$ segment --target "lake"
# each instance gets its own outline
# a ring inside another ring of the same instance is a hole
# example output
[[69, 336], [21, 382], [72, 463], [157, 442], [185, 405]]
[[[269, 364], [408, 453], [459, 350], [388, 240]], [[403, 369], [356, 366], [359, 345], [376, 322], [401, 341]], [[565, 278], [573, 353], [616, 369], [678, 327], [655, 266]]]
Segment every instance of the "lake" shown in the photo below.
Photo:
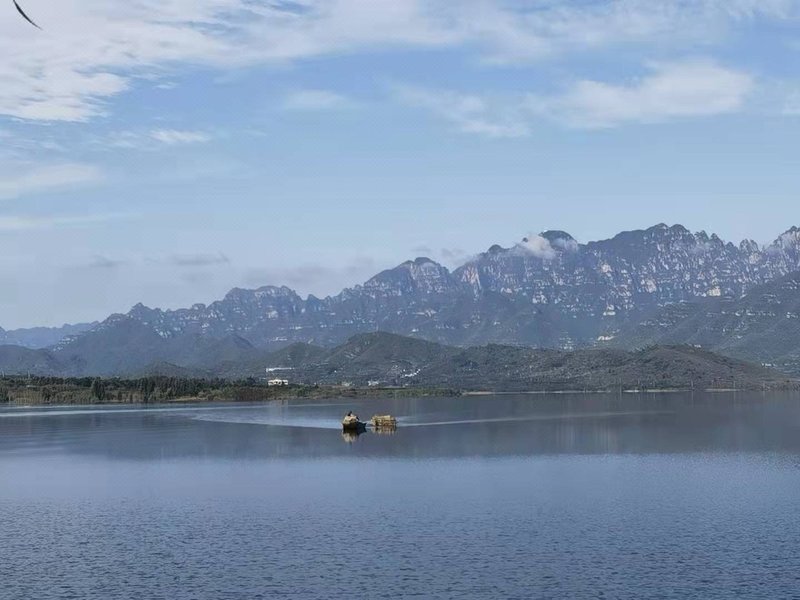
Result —
[[[0, 412], [0, 598], [16, 599], [130, 599], [387, 598], [797, 598], [800, 593], [800, 396], [741, 394], [510, 395], [451, 398], [391, 398], [260, 404], [177, 405], [144, 407], [2, 408]], [[338, 423], [349, 408], [366, 418], [375, 413], [393, 413], [401, 421], [394, 435], [343, 436]]]

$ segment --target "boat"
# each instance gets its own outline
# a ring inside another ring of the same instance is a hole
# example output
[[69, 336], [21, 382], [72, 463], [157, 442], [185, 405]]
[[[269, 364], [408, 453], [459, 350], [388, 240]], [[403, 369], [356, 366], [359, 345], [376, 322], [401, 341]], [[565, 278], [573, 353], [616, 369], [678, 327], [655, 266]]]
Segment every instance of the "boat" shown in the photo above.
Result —
[[376, 432], [392, 432], [396, 430], [397, 426], [397, 419], [390, 415], [374, 415], [371, 420], [371, 423]]
[[356, 432], [362, 432], [366, 430], [366, 423], [360, 421], [357, 415], [349, 413], [342, 419], [342, 425], [343, 431]]

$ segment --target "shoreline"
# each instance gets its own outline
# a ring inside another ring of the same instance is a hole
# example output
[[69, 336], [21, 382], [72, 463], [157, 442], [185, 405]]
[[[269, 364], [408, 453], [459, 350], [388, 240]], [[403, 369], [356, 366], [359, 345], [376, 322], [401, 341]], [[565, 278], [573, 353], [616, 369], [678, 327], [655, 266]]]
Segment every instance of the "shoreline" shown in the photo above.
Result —
[[729, 393], [788, 392], [800, 390], [800, 381], [751, 382], [747, 385], [728, 387], [725, 381], [706, 381], [706, 385], [719, 383], [721, 387], [681, 386], [682, 381], [664, 381], [664, 387], [643, 388], [622, 384], [597, 388], [583, 387], [571, 390], [569, 382], [548, 383], [536, 382], [536, 389], [519, 389], [526, 385], [523, 381], [510, 382], [509, 386], [497, 385], [499, 389], [479, 388], [491, 382], [464, 381], [461, 388], [454, 385], [372, 386], [295, 384], [275, 386], [259, 380], [185, 379], [160, 376], [129, 379], [22, 377], [0, 377], [0, 406], [60, 406], [85, 405], [178, 404], [221, 402], [266, 402], [280, 400], [323, 400], [332, 398], [443, 397], [502, 395], [525, 395], [530, 396], [600, 394], [598, 395], [696, 393], [724, 394]]
[[726, 388], [686, 389], [677, 388], [642, 390], [557, 390], [550, 391], [534, 390], [521, 391], [456, 390], [416, 390], [412, 388], [390, 389], [348, 388], [344, 389], [326, 389], [330, 393], [287, 395], [277, 397], [251, 398], [210, 396], [187, 396], [147, 401], [133, 401], [115, 400], [99, 401], [93, 398], [64, 402], [49, 402], [17, 400], [0, 402], [0, 409], [50, 408], [91, 407], [119, 407], [130, 406], [145, 407], [174, 406], [194, 404], [265, 404], [298, 400], [340, 400], [373, 397], [377, 399], [391, 397], [448, 397], [452, 398], [467, 397], [507, 396], [518, 395], [522, 396], [611, 395], [625, 394], [632, 397], [641, 395], [703, 393], [714, 394], [761, 393], [799, 393], [796, 389], [755, 390]]
[[787, 388], [783, 388], [763, 390], [743, 388], [655, 388], [653, 389], [633, 389], [611, 390], [607, 389], [591, 390], [584, 389], [564, 390], [529, 390], [507, 391], [462, 391], [461, 395], [467, 396], [498, 395], [510, 395], [514, 394], [525, 395], [538, 395], [595, 394], [628, 394], [633, 395], [642, 394], [675, 393], [715, 393], [790, 392], [798, 390]]

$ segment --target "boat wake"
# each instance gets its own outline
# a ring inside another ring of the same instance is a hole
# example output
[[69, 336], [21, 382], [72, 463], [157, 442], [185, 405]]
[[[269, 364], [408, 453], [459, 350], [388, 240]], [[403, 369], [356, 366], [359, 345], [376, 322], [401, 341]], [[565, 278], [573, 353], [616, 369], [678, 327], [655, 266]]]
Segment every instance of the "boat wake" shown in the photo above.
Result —
[[563, 413], [548, 415], [534, 415], [507, 417], [485, 418], [434, 421], [422, 422], [404, 422], [402, 427], [418, 427], [490, 423], [515, 422], [538, 421], [561, 420], [606, 418], [632, 416], [673, 414], [674, 411], [608, 411], [604, 412], [582, 413]]

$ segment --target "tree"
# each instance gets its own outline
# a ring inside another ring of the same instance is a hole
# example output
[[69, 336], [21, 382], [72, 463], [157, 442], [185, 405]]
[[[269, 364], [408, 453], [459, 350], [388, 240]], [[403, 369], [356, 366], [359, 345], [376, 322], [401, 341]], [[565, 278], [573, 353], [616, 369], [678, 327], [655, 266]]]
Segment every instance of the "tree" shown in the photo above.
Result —
[[104, 401], [106, 394], [105, 385], [103, 381], [99, 378], [95, 378], [92, 382], [90, 390], [91, 396], [100, 402]]

